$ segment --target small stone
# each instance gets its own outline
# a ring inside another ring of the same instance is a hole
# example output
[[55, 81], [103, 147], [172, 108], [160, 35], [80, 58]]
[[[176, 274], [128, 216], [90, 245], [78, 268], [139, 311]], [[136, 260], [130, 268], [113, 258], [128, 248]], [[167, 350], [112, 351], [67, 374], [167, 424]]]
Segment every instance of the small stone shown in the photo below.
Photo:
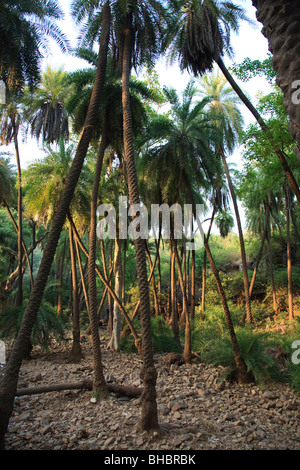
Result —
[[177, 410], [174, 414], [174, 419], [178, 419], [177, 420], [181, 419], [181, 415]]

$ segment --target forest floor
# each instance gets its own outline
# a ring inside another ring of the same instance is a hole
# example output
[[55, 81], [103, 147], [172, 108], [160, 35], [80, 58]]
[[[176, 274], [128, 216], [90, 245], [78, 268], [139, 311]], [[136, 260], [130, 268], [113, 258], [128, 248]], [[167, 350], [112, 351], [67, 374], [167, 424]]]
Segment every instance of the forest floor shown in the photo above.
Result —
[[[166, 355], [155, 355], [155, 363], [158, 374], [157, 387], [157, 399], [161, 432], [152, 434], [141, 434], [138, 428], [141, 411], [141, 398], [129, 398], [110, 393], [108, 399], [91, 403], [91, 391], [85, 390], [64, 391], [16, 397], [6, 439], [6, 450], [132, 450], [300, 450], [300, 398], [285, 384], [270, 384], [261, 389], [255, 385], [241, 385], [218, 381], [223, 368], [215, 368], [199, 363], [168, 366], [165, 361]], [[49, 353], [33, 350], [32, 359], [23, 361], [19, 377], [18, 388], [78, 382], [92, 377], [92, 353], [90, 343], [87, 339], [83, 344], [84, 359], [77, 365], [68, 362], [70, 344], [58, 345]], [[102, 357], [106, 379], [125, 385], [141, 386], [139, 374], [141, 366], [139, 355], [108, 351], [103, 345]]]

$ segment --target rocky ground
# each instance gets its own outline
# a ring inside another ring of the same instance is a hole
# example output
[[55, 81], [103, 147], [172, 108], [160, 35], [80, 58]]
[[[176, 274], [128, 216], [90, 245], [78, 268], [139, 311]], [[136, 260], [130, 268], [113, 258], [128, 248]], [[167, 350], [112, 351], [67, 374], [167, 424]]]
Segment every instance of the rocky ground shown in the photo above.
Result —
[[[165, 355], [156, 355], [155, 360], [158, 373], [157, 396], [161, 432], [153, 435], [141, 434], [137, 428], [140, 418], [140, 398], [130, 399], [110, 393], [108, 400], [91, 403], [91, 392], [86, 390], [64, 391], [28, 396], [16, 397], [6, 441], [6, 450], [196, 450], [300, 450], [300, 399], [287, 385], [275, 384], [266, 386], [261, 390], [256, 385], [244, 386], [218, 381], [222, 370], [196, 363], [189, 365], [166, 365]], [[80, 364], [68, 364], [67, 353], [58, 346], [52, 353], [44, 354], [34, 351], [31, 360], [24, 361], [20, 372], [19, 387], [28, 387], [80, 381], [92, 377], [92, 358], [90, 345], [87, 341], [83, 346], [85, 356]], [[107, 379], [121, 384], [141, 386], [139, 375], [141, 364], [139, 356], [134, 354], [121, 354], [103, 349], [103, 362]]]

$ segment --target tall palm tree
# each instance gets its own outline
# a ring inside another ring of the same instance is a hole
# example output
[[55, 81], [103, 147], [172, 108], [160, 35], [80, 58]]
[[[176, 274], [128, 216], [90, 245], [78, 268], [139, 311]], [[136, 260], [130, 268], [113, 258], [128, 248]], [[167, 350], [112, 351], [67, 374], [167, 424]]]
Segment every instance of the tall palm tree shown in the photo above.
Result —
[[[161, 51], [162, 27], [166, 12], [162, 3], [154, 0], [146, 1], [136, 0], [130, 1], [116, 2], [115, 18], [120, 23], [119, 35], [117, 41], [122, 73], [122, 97], [124, 153], [130, 201], [131, 205], [140, 204], [140, 200], [135, 161], [134, 140], [132, 124], [132, 117], [130, 103], [130, 77], [133, 66], [137, 67], [146, 63], [151, 63]], [[142, 345], [143, 367], [142, 373], [144, 384], [144, 390], [142, 404], [142, 412], [140, 426], [142, 430], [158, 429], [158, 420], [156, 398], [156, 370], [154, 365], [152, 339], [151, 334], [150, 307], [145, 248], [144, 241], [141, 237], [134, 241], [136, 257], [140, 299], [140, 315], [142, 330]]]
[[[170, 0], [170, 6], [178, 13], [174, 17], [176, 23], [171, 23], [170, 34], [166, 36], [166, 43], [171, 46], [170, 56], [171, 60], [178, 58], [180, 62], [181, 68], [200, 76], [212, 69], [215, 61], [234, 90], [242, 101], [252, 114], [268, 137], [271, 142], [285, 172], [290, 185], [300, 204], [300, 189], [284, 153], [273, 141], [272, 135], [267, 125], [259, 113], [238, 85], [224, 64], [223, 57], [226, 53], [231, 53], [230, 36], [231, 30], [238, 33], [240, 20], [248, 20], [242, 8], [230, 2], [218, 0]], [[268, 2], [266, 11], [271, 7]]]
[[78, 143], [75, 156], [66, 182], [65, 187], [54, 217], [52, 226], [36, 278], [34, 288], [31, 293], [28, 304], [24, 314], [22, 324], [8, 363], [6, 367], [5, 373], [0, 393], [1, 397], [0, 414], [0, 448], [4, 448], [5, 444], [5, 436], [10, 415], [13, 408], [13, 402], [16, 390], [19, 370], [25, 352], [30, 339], [30, 336], [39, 308], [55, 254], [56, 249], [65, 220], [82, 168], [93, 133], [93, 129], [96, 122], [98, 109], [100, 105], [106, 69], [110, 19], [110, 9], [107, 2], [104, 7], [103, 20], [103, 28], [101, 33], [97, 66], [97, 72], [92, 95], [86, 117], [84, 126]]
[[[270, 52], [273, 54], [272, 63], [277, 75], [277, 84], [281, 88], [284, 95], [284, 100], [290, 119], [290, 132], [295, 139], [297, 144], [296, 151], [299, 159], [300, 155], [300, 116], [298, 111], [299, 105], [298, 97], [299, 83], [299, 55], [298, 48], [300, 33], [299, 22], [300, 6], [298, 2], [288, 2], [281, 0], [268, 1], [252, 0], [253, 5], [257, 11], [256, 15], [258, 20], [263, 26], [262, 33], [267, 38]], [[292, 98], [296, 92], [298, 96]]]
[[21, 2], [3, 0], [1, 4], [0, 35], [0, 77], [5, 83], [9, 91], [24, 89], [27, 84], [31, 88], [37, 85], [40, 79], [40, 70], [41, 60], [44, 54], [48, 49], [47, 39], [51, 36], [61, 48], [63, 52], [67, 52], [69, 48], [68, 40], [64, 34], [57, 25], [57, 21], [63, 17], [63, 12], [57, 1], [51, 0], [46, 2], [41, 0]]
[[200, 90], [201, 96], [205, 96], [209, 97], [209, 111], [211, 115], [216, 121], [216, 125], [220, 127], [222, 138], [216, 149], [220, 155], [222, 160], [234, 208], [239, 236], [244, 284], [244, 290], [247, 316], [247, 320], [250, 324], [252, 320], [251, 304], [249, 293], [249, 282], [248, 275], [246, 254], [242, 227], [235, 190], [226, 159], [225, 152], [232, 153], [239, 139], [243, 123], [243, 119], [240, 111], [238, 107], [239, 101], [233, 89], [227, 86], [227, 81], [225, 77], [216, 73], [212, 73], [203, 77], [200, 83]]

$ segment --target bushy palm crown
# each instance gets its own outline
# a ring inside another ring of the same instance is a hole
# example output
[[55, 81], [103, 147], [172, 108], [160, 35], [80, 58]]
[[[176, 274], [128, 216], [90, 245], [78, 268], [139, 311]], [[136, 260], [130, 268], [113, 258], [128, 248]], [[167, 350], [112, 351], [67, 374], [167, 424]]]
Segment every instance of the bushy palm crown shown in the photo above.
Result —
[[[139, 163], [141, 174], [150, 181], [159, 182], [159, 189], [162, 201], [171, 204], [180, 201], [188, 185], [194, 194], [195, 200], [199, 200], [199, 188], [205, 188], [212, 183], [220, 172], [220, 161], [214, 154], [213, 143], [218, 132], [208, 116], [203, 112], [207, 102], [207, 98], [195, 103], [196, 89], [192, 80], [185, 90], [181, 100], [174, 89], [164, 89], [171, 105], [170, 116], [159, 116], [149, 124], [150, 145], [141, 158]], [[188, 197], [185, 202], [190, 203]]]
[[174, 16], [175, 20], [172, 24], [171, 33], [169, 36], [170, 54], [171, 60], [179, 58], [180, 66], [196, 76], [212, 70], [213, 64], [218, 58], [223, 56], [225, 52], [230, 54], [230, 34], [231, 30], [237, 33], [239, 26], [239, 21], [247, 19], [242, 8], [233, 2], [216, 0], [169, 0], [170, 6], [178, 14]]
[[47, 47], [47, 42], [48, 38], [54, 39], [60, 46], [65, 53], [68, 49], [68, 42], [65, 36], [55, 22], [63, 17], [63, 13], [57, 2], [53, 0], [41, 1], [43, 0], [2, 0], [0, 7], [0, 78], [3, 79], [9, 89], [20, 90], [27, 84], [32, 87], [38, 84], [40, 77], [40, 62]]
[[66, 83], [67, 75], [62, 69], [52, 69], [48, 66], [44, 73], [39, 87], [32, 92], [28, 90], [23, 99], [25, 106], [24, 116], [31, 130], [31, 135], [38, 140], [41, 138], [44, 143], [51, 144], [58, 141], [62, 138], [67, 141], [69, 137], [69, 123], [68, 116], [65, 105], [71, 92], [71, 86]]
[[[165, 32], [168, 18], [168, 12], [163, 2], [154, 0], [114, 0], [109, 2], [112, 12], [112, 23], [110, 45], [110, 55], [114, 58], [115, 64], [121, 66], [122, 60], [122, 53], [124, 41], [124, 31], [129, 24], [133, 24], [131, 42], [131, 48], [132, 66], [136, 68], [146, 63], [152, 64], [161, 52], [162, 39]], [[107, 0], [93, 0], [89, 1], [81, 0], [74, 0], [72, 3], [72, 13], [74, 18], [82, 25], [80, 37], [81, 46], [89, 46], [97, 41], [100, 34], [102, 14], [102, 9]]]
[[232, 88], [228, 84], [226, 78], [217, 71], [213, 71], [213, 72], [202, 77], [198, 82], [199, 86], [198, 87], [200, 97], [206, 97], [209, 102], [207, 108], [212, 118], [221, 131], [220, 135], [221, 139], [219, 143], [225, 150], [231, 153], [239, 142], [244, 120], [241, 112], [239, 108], [239, 99]]

